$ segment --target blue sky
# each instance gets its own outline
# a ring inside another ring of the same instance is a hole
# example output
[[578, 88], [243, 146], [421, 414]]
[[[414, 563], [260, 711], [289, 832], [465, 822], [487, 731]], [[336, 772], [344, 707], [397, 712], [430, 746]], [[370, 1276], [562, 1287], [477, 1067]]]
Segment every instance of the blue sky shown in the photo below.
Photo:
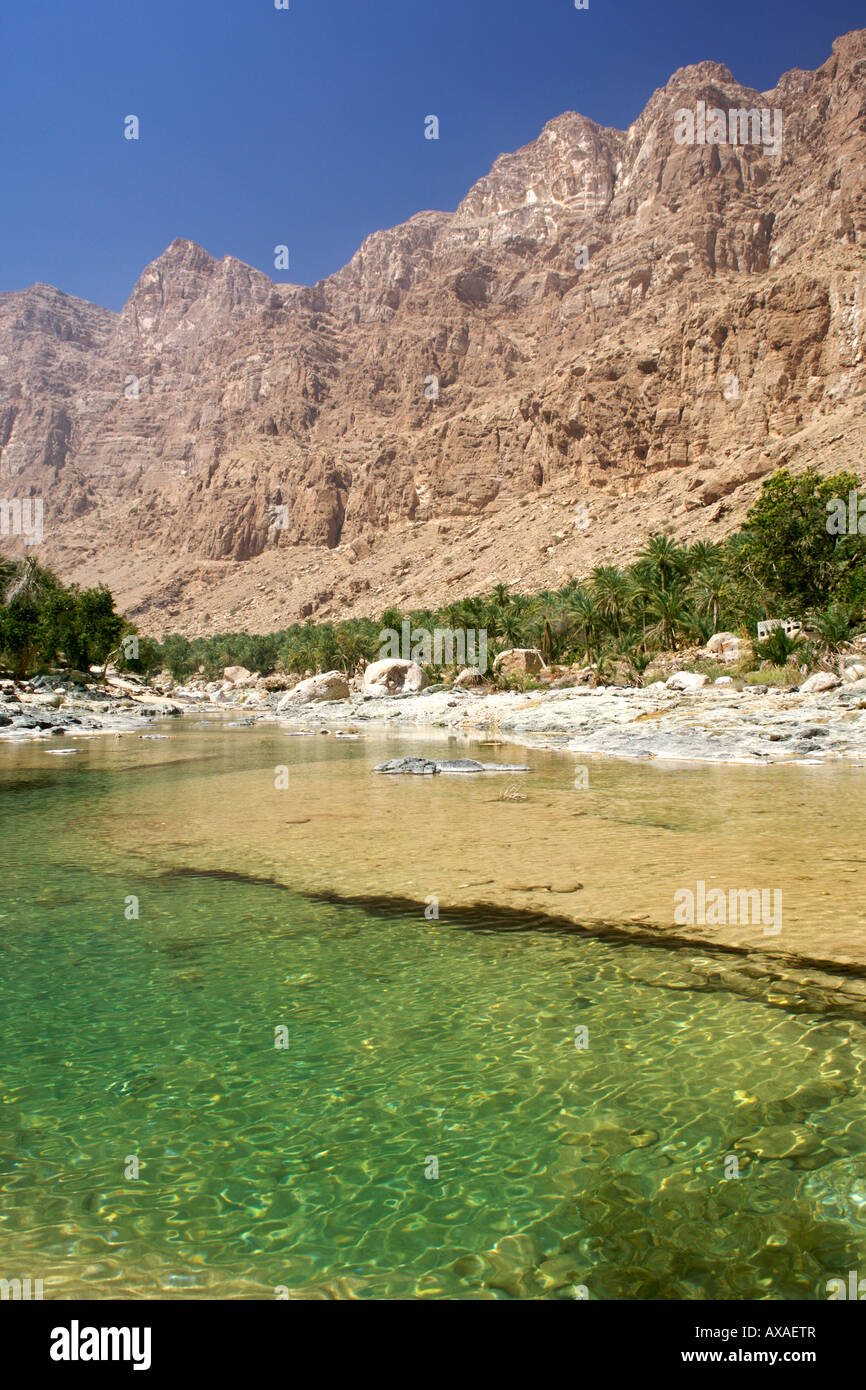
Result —
[[[7, 0], [0, 22], [4, 72], [0, 93], [0, 290], [18, 289], [39, 280], [115, 309], [121, 308], [142, 268], [179, 235], [195, 240], [216, 256], [234, 254], [278, 279], [310, 284], [341, 267], [370, 232], [399, 223], [424, 208], [452, 209], [499, 154], [531, 141], [551, 117], [571, 108], [605, 124], [626, 127], [675, 68], [706, 58], [726, 63], [741, 82], [764, 90], [790, 67], [815, 68], [829, 56], [833, 37], [866, 23], [862, 4], [847, 0], [715, 0], [589, 0], [588, 10], [576, 11], [573, 0], [291, 0], [287, 11], [266, 0]], [[424, 139], [424, 118], [433, 113], [440, 119], [440, 140]], [[274, 270], [274, 246], [289, 246], [290, 271]], [[140, 140], [124, 139], [124, 117], [140, 118]]]

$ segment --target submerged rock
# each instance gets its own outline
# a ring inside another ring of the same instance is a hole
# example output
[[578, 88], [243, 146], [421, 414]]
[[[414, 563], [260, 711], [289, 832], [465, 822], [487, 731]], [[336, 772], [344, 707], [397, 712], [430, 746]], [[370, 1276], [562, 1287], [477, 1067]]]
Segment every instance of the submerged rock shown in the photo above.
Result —
[[401, 758], [387, 761], [374, 767], [375, 772], [390, 774], [398, 774], [432, 775], [439, 773], [439, 767], [436, 761], [422, 758]]
[[470, 758], [448, 759], [428, 759], [417, 757], [406, 757], [387, 761], [376, 766], [373, 771], [389, 774], [429, 775], [443, 773], [510, 773], [531, 771], [528, 765], [512, 765], [493, 763], [484, 763]]

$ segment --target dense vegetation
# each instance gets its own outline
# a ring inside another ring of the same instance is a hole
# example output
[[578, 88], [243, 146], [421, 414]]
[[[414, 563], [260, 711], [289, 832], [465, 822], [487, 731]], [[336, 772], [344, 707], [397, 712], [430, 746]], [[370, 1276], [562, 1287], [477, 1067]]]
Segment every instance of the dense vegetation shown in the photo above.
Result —
[[[337, 668], [349, 673], [380, 654], [382, 628], [400, 631], [404, 619], [415, 629], [487, 630], [489, 658], [511, 646], [538, 646], [549, 663], [616, 665], [639, 681], [658, 653], [705, 643], [715, 631], [730, 630], [753, 636], [759, 619], [797, 617], [807, 622], [808, 639], [793, 640], [776, 631], [757, 654], [781, 667], [793, 656], [808, 663], [835, 650], [863, 626], [866, 615], [866, 535], [828, 529], [829, 504], [858, 490], [858, 478], [845, 472], [825, 479], [813, 470], [795, 478], [783, 470], [767, 480], [741, 531], [720, 543], [701, 541], [683, 547], [664, 534], [650, 540], [629, 567], [597, 566], [588, 577], [532, 596], [512, 593], [506, 585], [436, 610], [386, 611], [381, 618], [298, 624], [268, 635], [234, 633], [190, 640], [174, 633], [161, 642], [140, 638], [137, 659], [118, 655], [118, 665], [147, 674], [166, 667], [177, 681], [197, 675], [216, 680], [226, 665], [241, 665], [265, 675], [277, 671], [300, 674]], [[116, 615], [108, 591], [64, 589], [50, 573], [31, 566], [30, 586], [10, 597], [17, 570], [7, 565], [0, 570], [0, 658], [19, 672], [63, 658], [71, 665], [103, 661], [129, 627]]]
[[86, 670], [91, 663], [102, 663], [117, 646], [128, 626], [116, 612], [110, 591], [103, 586], [83, 590], [75, 586], [63, 586], [52, 572], [39, 566], [32, 557], [19, 564], [0, 560], [0, 661], [17, 679], [62, 662], [73, 668]]

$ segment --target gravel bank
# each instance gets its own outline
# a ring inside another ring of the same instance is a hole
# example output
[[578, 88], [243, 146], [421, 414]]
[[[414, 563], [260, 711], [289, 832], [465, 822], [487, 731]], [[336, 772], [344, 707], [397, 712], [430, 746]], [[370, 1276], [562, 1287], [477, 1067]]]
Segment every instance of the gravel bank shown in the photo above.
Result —
[[304, 733], [322, 729], [338, 734], [362, 734], [366, 726], [443, 729], [472, 739], [482, 735], [526, 746], [562, 749], [576, 755], [739, 764], [866, 762], [866, 679], [819, 694], [710, 685], [691, 693], [662, 688], [583, 687], [527, 693], [476, 694], [469, 690], [433, 687], [419, 694], [377, 697], [354, 694], [348, 699], [296, 705], [279, 693], [268, 694], [239, 690], [216, 701], [172, 692], [170, 699], [144, 690], [134, 695], [97, 687], [69, 687], [57, 682], [0, 687], [0, 741], [140, 733], [155, 721], [184, 714], [219, 719], [229, 728], [276, 720], [288, 732]]

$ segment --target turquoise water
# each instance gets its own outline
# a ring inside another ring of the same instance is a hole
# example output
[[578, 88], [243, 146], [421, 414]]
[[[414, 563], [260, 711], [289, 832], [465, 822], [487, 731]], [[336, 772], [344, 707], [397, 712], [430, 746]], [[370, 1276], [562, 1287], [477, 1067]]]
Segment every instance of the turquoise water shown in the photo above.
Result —
[[[78, 761], [8, 754], [3, 797], [4, 889], [0, 912], [0, 999], [5, 1037], [0, 1088], [0, 1276], [44, 1278], [46, 1296], [272, 1297], [278, 1288], [295, 1297], [573, 1298], [577, 1289], [599, 1299], [822, 1298], [827, 1282], [866, 1261], [865, 1027], [842, 1012], [790, 1010], [729, 988], [712, 954], [607, 942], [527, 918], [520, 931], [489, 908], [429, 921], [420, 910], [324, 901], [259, 873], [240, 844], [231, 862], [198, 870], [165, 842], [180, 788], [213, 777], [215, 739], [226, 771], [272, 757], [271, 735], [258, 732], [224, 750], [232, 734], [179, 733], [173, 742], [84, 749]], [[300, 739], [284, 741], [295, 772], [311, 758], [339, 769], [359, 751]], [[119, 838], [105, 834], [106, 821], [125, 820]], [[588, 1028], [588, 1047], [574, 1046], [579, 1027]]]

